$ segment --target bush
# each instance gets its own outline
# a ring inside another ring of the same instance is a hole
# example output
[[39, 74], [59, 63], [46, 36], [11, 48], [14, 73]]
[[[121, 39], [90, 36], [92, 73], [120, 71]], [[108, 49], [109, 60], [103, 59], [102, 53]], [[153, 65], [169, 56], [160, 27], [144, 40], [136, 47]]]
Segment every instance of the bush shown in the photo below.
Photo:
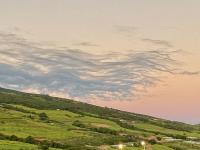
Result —
[[72, 125], [82, 128], [86, 128], [86, 127], [81, 121], [77, 120], [75, 121], [74, 121]]
[[162, 137], [158, 136], [157, 135], [157, 140], [160, 141], [162, 140]]
[[49, 119], [46, 113], [42, 112], [44, 113], [40, 113], [39, 115], [39, 119], [43, 121], [48, 121]]
[[24, 139], [24, 142], [32, 144], [36, 144], [37, 143], [35, 139], [31, 136], [28, 136], [28, 137]]
[[151, 144], [156, 144], [157, 143], [156, 139], [151, 139], [147, 141]]
[[15, 135], [11, 135], [9, 138], [9, 140], [14, 141], [18, 141], [20, 139]]

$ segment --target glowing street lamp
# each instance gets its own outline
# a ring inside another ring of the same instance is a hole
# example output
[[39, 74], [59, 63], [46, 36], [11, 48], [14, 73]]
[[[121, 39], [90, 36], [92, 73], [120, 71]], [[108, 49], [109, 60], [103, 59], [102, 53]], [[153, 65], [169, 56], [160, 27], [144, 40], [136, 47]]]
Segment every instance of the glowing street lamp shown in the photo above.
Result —
[[141, 144], [144, 148], [144, 150], [146, 149], [146, 145], [145, 141], [141, 141]]
[[121, 144], [119, 144], [118, 147], [120, 150], [122, 150], [124, 146]]

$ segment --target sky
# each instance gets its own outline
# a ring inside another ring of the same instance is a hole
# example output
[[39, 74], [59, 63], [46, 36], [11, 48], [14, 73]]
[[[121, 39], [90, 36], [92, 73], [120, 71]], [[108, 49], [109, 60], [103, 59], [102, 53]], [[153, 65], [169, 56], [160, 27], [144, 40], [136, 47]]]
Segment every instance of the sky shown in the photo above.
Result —
[[40, 93], [60, 97], [69, 98], [97, 105], [115, 108], [132, 112], [150, 115], [167, 119], [185, 122], [195, 124], [200, 123], [200, 96], [199, 92], [200, 86], [200, 1], [198, 0], [170, 0], [166, 1], [158, 0], [56, 0], [0, 0], [0, 87], [8, 88], [33, 93]]

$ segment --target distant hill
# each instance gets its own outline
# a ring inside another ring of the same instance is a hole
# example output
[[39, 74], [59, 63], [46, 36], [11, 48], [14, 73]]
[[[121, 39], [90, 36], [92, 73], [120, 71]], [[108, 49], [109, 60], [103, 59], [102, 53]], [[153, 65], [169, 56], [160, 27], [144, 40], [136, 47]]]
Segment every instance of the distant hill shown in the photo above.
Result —
[[200, 130], [199, 126], [191, 125], [179, 122], [171, 121], [145, 115], [137, 114], [118, 110], [109, 108], [96, 106], [89, 104], [67, 99], [52, 97], [44, 95], [25, 93], [7, 89], [0, 88], [0, 149], [19, 150], [23, 149], [66, 149], [81, 150], [106, 149], [111, 150], [118, 149], [118, 144], [122, 144], [123, 149], [132, 150], [142, 150], [141, 141], [145, 141], [147, 149], [160, 150], [200, 150]]

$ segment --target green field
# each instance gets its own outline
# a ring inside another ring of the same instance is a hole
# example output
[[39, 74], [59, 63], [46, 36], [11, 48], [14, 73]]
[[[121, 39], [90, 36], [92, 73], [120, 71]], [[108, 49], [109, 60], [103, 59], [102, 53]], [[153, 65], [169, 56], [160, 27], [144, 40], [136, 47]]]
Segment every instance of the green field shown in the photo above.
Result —
[[[0, 149], [3, 150], [8, 150], [6, 149], [13, 150], [35, 150], [41, 148], [36, 145], [25, 143], [13, 141], [1, 140], [0, 141]], [[53, 148], [49, 148], [49, 150], [58, 150], [60, 149]]]
[[[118, 149], [118, 144], [122, 144], [124, 150], [142, 150], [141, 141], [145, 141], [146, 145], [146, 150], [200, 150], [200, 133], [199, 126], [195, 126], [182, 123], [169, 121], [148, 116], [125, 112], [113, 109], [99, 107], [71, 100], [63, 99], [42, 95], [29, 94], [5, 89], [0, 89], [0, 150], [26, 150], [49, 149], [88, 150], [114, 150]], [[171, 141], [165, 139], [171, 137]]]

